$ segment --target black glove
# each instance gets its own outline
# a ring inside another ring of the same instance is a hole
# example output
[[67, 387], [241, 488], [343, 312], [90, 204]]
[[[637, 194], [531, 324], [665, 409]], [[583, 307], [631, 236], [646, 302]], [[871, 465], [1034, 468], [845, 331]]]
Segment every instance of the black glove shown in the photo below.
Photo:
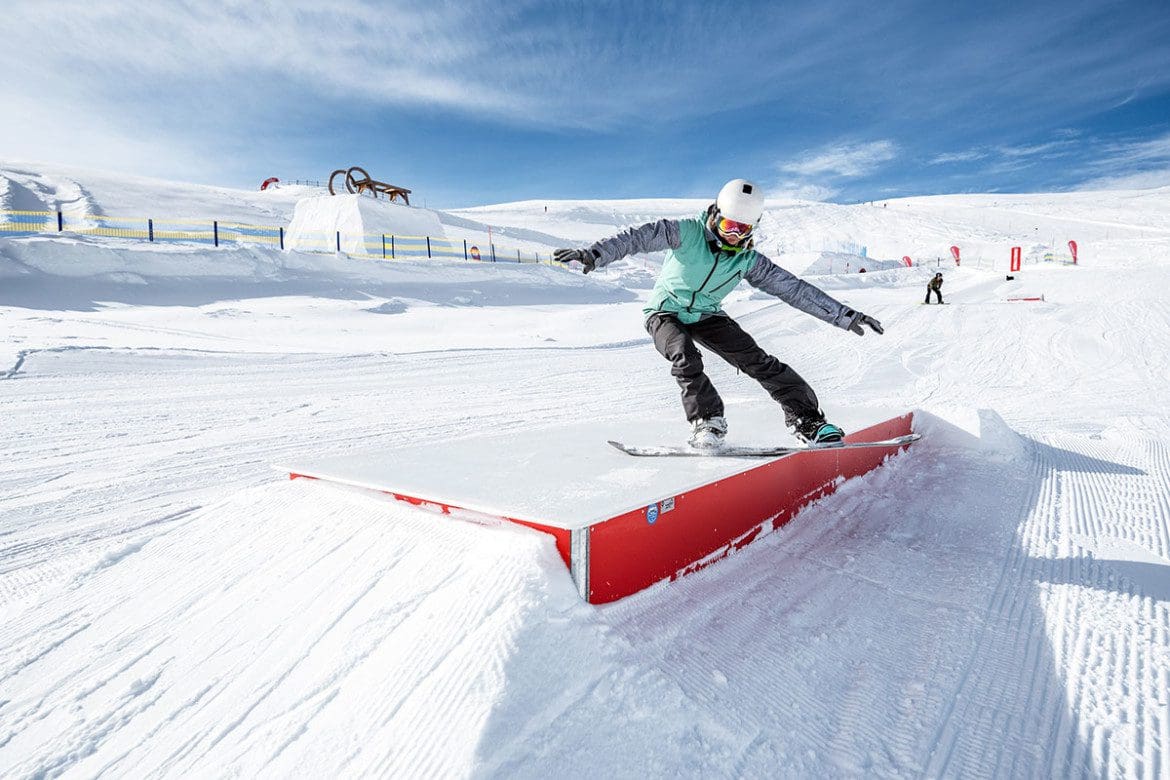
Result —
[[584, 266], [583, 273], [588, 274], [595, 269], [598, 256], [594, 250], [590, 249], [555, 249], [553, 255], [553, 260], [557, 262], [567, 263], [574, 261], [580, 262]]
[[867, 326], [880, 335], [885, 332], [879, 321], [865, 314], [858, 312], [856, 317], [850, 325], [849, 330], [862, 337], [865, 333], [862, 325]]

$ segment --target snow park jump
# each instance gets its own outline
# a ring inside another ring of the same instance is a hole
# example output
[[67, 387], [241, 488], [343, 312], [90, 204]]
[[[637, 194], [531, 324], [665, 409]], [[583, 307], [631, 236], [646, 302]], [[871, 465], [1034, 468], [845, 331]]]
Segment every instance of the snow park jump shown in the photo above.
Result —
[[[563, 468], [565, 447], [578, 440], [575, 429], [512, 434], [505, 439], [461, 440], [444, 447], [415, 448], [321, 460], [310, 459], [283, 467], [292, 479], [305, 478], [376, 491], [420, 507], [469, 520], [516, 523], [552, 535], [581, 597], [594, 604], [616, 601], [655, 584], [698, 571], [787, 523], [807, 504], [832, 493], [845, 480], [867, 473], [906, 446], [801, 451], [766, 461], [730, 457], [637, 459], [637, 480], [633, 481], [629, 456], [602, 446], [579, 470]], [[914, 415], [908, 414], [870, 426], [846, 438], [847, 442], [876, 442], [910, 434]], [[524, 454], [501, 458], [501, 452]]]

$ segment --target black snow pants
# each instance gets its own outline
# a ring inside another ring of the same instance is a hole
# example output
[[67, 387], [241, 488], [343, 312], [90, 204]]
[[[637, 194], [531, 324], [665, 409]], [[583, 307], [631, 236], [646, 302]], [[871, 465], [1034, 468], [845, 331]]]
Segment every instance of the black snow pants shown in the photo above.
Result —
[[723, 315], [711, 316], [693, 324], [683, 324], [674, 315], [656, 314], [647, 319], [646, 326], [658, 351], [672, 363], [671, 372], [680, 386], [683, 405], [688, 421], [724, 415], [724, 405], [717, 391], [704, 372], [702, 356], [695, 343], [703, 346], [760, 383], [783, 408], [787, 425], [791, 427], [800, 418], [820, 417], [819, 403], [813, 390], [792, 368], [767, 353], [730, 317]]
[[941, 304], [943, 303], [941, 293], [941, 289], [928, 286], [924, 303], [929, 304], [931, 292], [934, 292], [937, 298], [937, 302]]

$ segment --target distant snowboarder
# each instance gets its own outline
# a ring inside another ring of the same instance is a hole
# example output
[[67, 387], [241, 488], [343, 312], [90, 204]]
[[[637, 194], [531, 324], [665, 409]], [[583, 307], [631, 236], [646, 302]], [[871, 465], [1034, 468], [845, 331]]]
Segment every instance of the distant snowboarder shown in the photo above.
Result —
[[705, 373], [697, 342], [759, 382], [782, 407], [787, 425], [805, 442], [842, 441], [845, 431], [826, 420], [813, 390], [797, 372], [761, 348], [720, 306], [740, 279], [827, 323], [864, 336], [864, 325], [881, 335], [883, 328], [876, 319], [845, 306], [822, 291], [774, 264], [768, 257], [754, 249], [754, 229], [763, 214], [764, 194], [757, 184], [737, 178], [720, 189], [716, 202], [695, 218], [677, 220], [665, 219], [626, 230], [583, 249], [556, 249], [554, 259], [559, 262], [580, 261], [586, 273], [638, 252], [666, 251], [666, 258], [647, 306], [645, 326], [659, 352], [672, 363], [671, 371], [681, 389], [683, 407], [692, 428], [689, 444], [700, 449], [721, 447], [728, 429], [722, 399]]
[[931, 291], [936, 295], [938, 304], [942, 304], [941, 288], [943, 284], [943, 277], [940, 271], [928, 282], [926, 297], [924, 303], [930, 304]]

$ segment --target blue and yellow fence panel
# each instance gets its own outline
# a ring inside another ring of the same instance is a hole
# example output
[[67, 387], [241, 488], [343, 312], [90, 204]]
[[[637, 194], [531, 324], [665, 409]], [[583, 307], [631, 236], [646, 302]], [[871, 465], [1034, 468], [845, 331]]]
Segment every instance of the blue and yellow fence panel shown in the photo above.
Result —
[[18, 210], [0, 211], [0, 233], [11, 235], [33, 234], [58, 230], [58, 225], [56, 220], [57, 212]]
[[[285, 250], [286, 235], [284, 227], [202, 219], [163, 219], [70, 213], [62, 211], [0, 210], [0, 236], [15, 237], [25, 235], [68, 232], [73, 234], [158, 242], [171, 241], [218, 246], [223, 242], [238, 244], [255, 244]], [[366, 235], [359, 236], [360, 251], [346, 253], [355, 257], [390, 260], [445, 259], [475, 262], [538, 263], [559, 267], [549, 256], [543, 257], [538, 252], [498, 246], [491, 242], [482, 246], [462, 239], [388, 234]], [[296, 248], [300, 251], [337, 253], [350, 246], [351, 237], [336, 231], [299, 235]]]

